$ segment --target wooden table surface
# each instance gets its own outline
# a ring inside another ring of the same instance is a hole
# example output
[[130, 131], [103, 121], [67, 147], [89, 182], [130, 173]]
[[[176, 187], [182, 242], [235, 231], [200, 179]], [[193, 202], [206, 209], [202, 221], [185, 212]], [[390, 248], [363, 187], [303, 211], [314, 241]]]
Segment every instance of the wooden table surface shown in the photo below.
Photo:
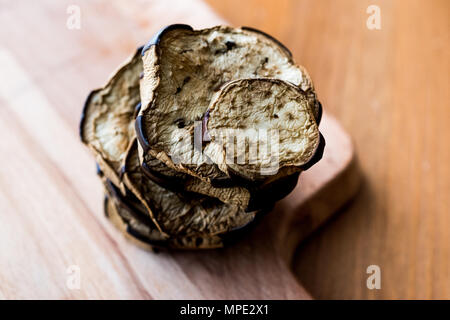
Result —
[[[270, 32], [291, 48], [297, 61], [309, 70], [325, 108], [338, 118], [354, 139], [365, 182], [356, 200], [298, 249], [295, 267], [303, 284], [315, 298], [392, 298], [409, 299], [450, 298], [450, 146], [449, 62], [450, 0], [437, 1], [324, 0], [233, 1], [207, 0], [213, 7], [233, 24], [254, 26]], [[366, 267], [373, 264], [381, 267], [381, 290], [368, 290], [366, 286]], [[381, 30], [370, 30], [366, 27], [367, 7], [372, 4], [379, 5], [381, 16]]]

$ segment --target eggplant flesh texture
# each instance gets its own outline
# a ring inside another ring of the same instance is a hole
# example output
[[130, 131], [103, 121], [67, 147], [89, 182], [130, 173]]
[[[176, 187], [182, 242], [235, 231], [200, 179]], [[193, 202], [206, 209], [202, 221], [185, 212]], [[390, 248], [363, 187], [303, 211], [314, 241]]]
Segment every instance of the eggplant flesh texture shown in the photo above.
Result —
[[[264, 181], [268, 174], [276, 175], [284, 172], [279, 168], [301, 171], [301, 166], [309, 162], [317, 150], [320, 140], [318, 127], [304, 91], [286, 81], [276, 79], [258, 78], [231, 81], [213, 99], [207, 112], [208, 118], [205, 122], [205, 127], [211, 140], [203, 150], [209, 157], [214, 159], [220, 170], [228, 174], [232, 170], [233, 174], [250, 181]], [[241, 145], [236, 145], [236, 137], [240, 139]], [[244, 160], [250, 159], [239, 164], [238, 159]], [[232, 130], [228, 128], [237, 128]]]

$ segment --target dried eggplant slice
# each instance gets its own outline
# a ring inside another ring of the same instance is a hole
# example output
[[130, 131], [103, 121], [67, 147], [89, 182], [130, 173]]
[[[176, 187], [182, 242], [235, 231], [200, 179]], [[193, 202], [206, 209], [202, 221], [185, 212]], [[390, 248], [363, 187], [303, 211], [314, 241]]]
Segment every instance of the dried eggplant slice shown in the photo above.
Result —
[[[144, 160], [147, 154], [164, 162], [168, 167], [200, 178], [216, 186], [224, 186], [233, 185], [232, 177], [223, 173], [210, 159], [192, 149], [192, 144], [186, 143], [186, 139], [180, 139], [181, 135], [194, 136], [197, 123], [203, 118], [215, 93], [226, 83], [236, 79], [261, 77], [279, 79], [293, 83], [308, 94], [308, 105], [317, 119], [320, 119], [320, 105], [316, 99], [311, 79], [303, 68], [295, 65], [289, 52], [286, 48], [263, 33], [247, 28], [233, 28], [221, 26], [202, 30], [195, 30], [185, 25], [174, 25], [165, 29], [149, 42], [143, 51], [144, 75], [140, 85], [142, 107], [136, 121], [136, 130]], [[185, 161], [174, 161], [174, 155]]]
[[125, 236], [129, 240], [141, 247], [151, 250], [167, 248], [180, 249], [210, 249], [223, 247], [225, 240], [229, 243], [237, 237], [223, 239], [218, 236], [214, 236], [207, 238], [186, 237], [177, 239], [161, 240], [155, 239], [150, 236], [146, 230], [146, 226], [134, 221], [128, 219], [130, 213], [126, 211], [128, 209], [118, 206], [110, 196], [105, 196], [105, 200], [104, 204], [105, 210], [105, 214], [115, 227], [119, 229]]
[[[231, 241], [239, 236], [237, 229], [241, 230], [244, 226], [234, 228], [230, 233], [225, 236], [216, 234], [209, 236], [187, 236], [167, 238], [158, 230], [150, 219], [146, 210], [139, 206], [136, 206], [136, 202], [131, 192], [129, 195], [123, 195], [119, 189], [107, 178], [102, 178], [106, 193], [104, 206], [105, 214], [117, 228], [125, 234], [128, 239], [145, 248], [162, 248], [193, 249], [205, 249], [223, 247], [224, 240]], [[247, 227], [253, 220], [246, 223]]]
[[226, 233], [232, 229], [248, 224], [254, 219], [256, 212], [246, 212], [238, 207], [224, 203], [215, 198], [199, 195], [195, 196], [191, 194], [187, 197], [183, 197], [160, 186], [156, 183], [146, 177], [141, 167], [138, 154], [137, 143], [131, 146], [126, 156], [123, 178], [124, 183], [141, 201], [147, 208], [155, 223], [158, 228], [168, 239], [172, 238], [193, 237], [199, 238], [222, 234]]
[[189, 236], [165, 239], [160, 232], [151, 225], [148, 225], [148, 221], [142, 216], [136, 219], [137, 212], [133, 212], [133, 206], [128, 203], [128, 199], [123, 197], [118, 189], [109, 180], [104, 180], [106, 194], [105, 195], [104, 209], [106, 217], [130, 240], [134, 243], [147, 249], [161, 249], [165, 248], [182, 249], [207, 249], [218, 248], [235, 243], [248, 233], [262, 218], [266, 214], [271, 210], [274, 204], [273, 202], [267, 202], [263, 210], [259, 210], [254, 219], [243, 225], [232, 229], [225, 234], [221, 234], [209, 236]]
[[[217, 164], [220, 169], [230, 177], [230, 172], [245, 180], [254, 181], [263, 181], [269, 176], [276, 176], [283, 172], [282, 168], [288, 168], [290, 172], [302, 171], [302, 167], [313, 157], [319, 145], [320, 139], [320, 133], [313, 112], [308, 105], [308, 97], [305, 92], [288, 82], [276, 79], [254, 78], [232, 81], [225, 85], [213, 99], [207, 112], [208, 117], [205, 121], [206, 130], [211, 140], [204, 148], [204, 153]], [[236, 138], [241, 141], [241, 145], [237, 145]]]
[[113, 197], [107, 194], [105, 197], [104, 206], [105, 214], [115, 227], [119, 229], [126, 237], [129, 240], [141, 247], [152, 250], [165, 248], [182, 249], [210, 249], [223, 247], [225, 243], [229, 244], [238, 239], [241, 235], [248, 227], [246, 226], [241, 229], [230, 231], [230, 237], [223, 238], [219, 236], [203, 237], [186, 237], [163, 240], [153, 237], [148, 231], [148, 227], [140, 223], [129, 218], [130, 214], [127, 208], [117, 205]]
[[207, 196], [216, 198], [223, 202], [243, 208], [247, 208], [252, 196], [250, 191], [246, 188], [238, 186], [224, 187], [221, 188], [213, 186], [206, 182], [182, 172], [178, 172], [168, 167], [160, 160], [148, 155], [141, 164], [143, 173], [150, 179], [160, 185], [160, 186], [177, 193], [189, 192], [201, 194]]
[[125, 62], [113, 75], [104, 87], [91, 92], [86, 100], [80, 124], [80, 133], [81, 139], [93, 152], [99, 165], [106, 177], [119, 187], [120, 179], [119, 174], [121, 165], [126, 151], [135, 137], [134, 124], [130, 119], [132, 119], [135, 107], [140, 100], [139, 89], [139, 79], [142, 69], [141, 48], [139, 48], [134, 55]]

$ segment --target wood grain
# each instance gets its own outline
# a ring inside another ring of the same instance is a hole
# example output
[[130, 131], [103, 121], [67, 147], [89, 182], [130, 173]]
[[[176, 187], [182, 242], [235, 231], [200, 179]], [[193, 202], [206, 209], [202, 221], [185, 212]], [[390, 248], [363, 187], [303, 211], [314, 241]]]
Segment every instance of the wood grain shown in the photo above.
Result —
[[[295, 264], [297, 274], [308, 290], [317, 298], [372, 299], [450, 299], [450, 164], [449, 45], [450, 2], [445, 0], [424, 1], [334, 0], [225, 1], [207, 0], [217, 11], [236, 25], [251, 25], [272, 33], [292, 49], [296, 59], [310, 71], [325, 108], [340, 120], [353, 137], [364, 176], [364, 186], [355, 202], [299, 249]], [[382, 275], [382, 290], [367, 290], [366, 285], [366, 267], [372, 264], [380, 265]], [[368, 30], [366, 8], [373, 4], [381, 8], [381, 30]]]
[[[293, 254], [297, 244], [318, 227], [347, 200], [353, 196], [359, 185], [351, 140], [334, 118], [325, 113], [321, 127], [328, 144], [322, 161], [301, 177], [302, 183], [266, 217], [241, 241], [225, 249], [202, 252], [163, 252], [154, 255], [129, 243], [103, 216], [101, 183], [96, 176], [93, 158], [78, 139], [78, 122], [83, 102], [88, 92], [103, 83], [111, 71], [161, 26], [180, 21], [199, 27], [225, 22], [201, 1], [180, 1], [171, 2], [149, 1], [132, 2], [114, 1], [80, 1], [81, 30], [69, 30], [66, 25], [68, 1], [43, 1], [38, 5], [29, 2], [3, 1], [0, 8], [0, 19], [8, 27], [0, 29], [0, 135], [1, 164], [0, 169], [0, 298], [101, 299], [131, 298], [146, 299], [173, 298], [208, 299], [215, 298], [238, 299], [309, 299], [310, 295], [295, 278], [291, 270]], [[77, 266], [81, 272], [81, 288], [74, 290], [66, 286], [71, 266]]]

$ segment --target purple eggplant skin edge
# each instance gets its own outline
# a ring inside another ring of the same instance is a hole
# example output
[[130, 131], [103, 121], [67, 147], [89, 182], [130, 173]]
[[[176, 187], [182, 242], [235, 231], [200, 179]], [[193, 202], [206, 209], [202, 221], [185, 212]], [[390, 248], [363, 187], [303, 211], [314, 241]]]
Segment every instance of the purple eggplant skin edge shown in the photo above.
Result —
[[104, 213], [105, 217], [109, 218], [109, 214], [107, 208], [107, 203], [109, 199], [109, 197], [106, 193], [104, 196], [103, 205]]
[[86, 119], [87, 109], [91, 99], [92, 99], [93, 95], [100, 91], [102, 89], [96, 89], [92, 91], [88, 94], [88, 95], [83, 106], [80, 122], [79, 127], [79, 134], [80, 138], [83, 143], [85, 142], [83, 136], [83, 129]]
[[320, 136], [320, 138], [318, 146], [315, 151], [314, 155], [312, 157], [308, 162], [301, 166], [301, 169], [304, 171], [308, 170], [310, 168], [315, 164], [322, 159], [324, 151], [326, 144], [325, 138], [323, 137], [322, 133], [319, 132]]
[[318, 113], [316, 118], [315, 119], [318, 126], [319, 126], [322, 118], [323, 112], [323, 108], [321, 102], [318, 100], [316, 100], [318, 104]]
[[141, 109], [141, 102], [140, 102], [136, 105], [135, 110], [133, 116], [133, 117], [135, 120], [138, 115]]
[[101, 178], [105, 175], [104, 174], [100, 167], [100, 166], [96, 161], [96, 171], [97, 175]]
[[135, 123], [135, 127], [136, 135], [140, 145], [143, 149], [144, 153], [146, 153], [149, 151], [150, 147], [150, 145], [148, 141], [145, 137], [143, 126], [143, 117], [142, 115], [138, 115], [136, 118]]
[[189, 25], [185, 24], [171, 24], [159, 30], [152, 38], [144, 47], [141, 53], [143, 57], [144, 56], [146, 51], [155, 45], [158, 45], [163, 35], [169, 31], [175, 30], [178, 29], [182, 29], [191, 31], [195, 30]]

